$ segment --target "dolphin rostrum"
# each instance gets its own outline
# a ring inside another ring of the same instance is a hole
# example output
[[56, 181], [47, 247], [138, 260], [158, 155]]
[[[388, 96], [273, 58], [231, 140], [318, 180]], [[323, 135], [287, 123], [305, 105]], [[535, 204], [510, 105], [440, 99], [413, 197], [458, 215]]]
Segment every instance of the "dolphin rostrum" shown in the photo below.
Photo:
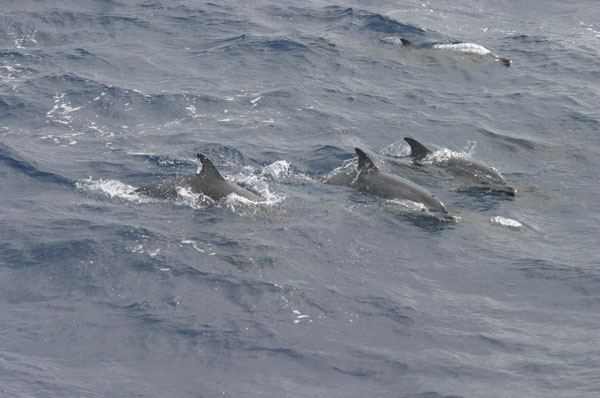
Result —
[[[450, 157], [440, 162], [426, 163], [424, 164], [441, 168], [450, 174], [460, 179], [466, 180], [472, 187], [489, 191], [504, 193], [511, 196], [515, 195], [517, 191], [515, 188], [508, 186], [503, 176], [494, 168], [483, 163], [469, 158], [457, 157]], [[411, 156], [416, 165], [424, 165], [423, 160], [433, 153], [419, 142], [414, 139], [406, 136], [404, 139], [411, 147]]]
[[179, 188], [187, 188], [192, 192], [198, 194], [202, 194], [211, 199], [217, 201], [233, 193], [255, 202], [261, 201], [258, 196], [243, 188], [224, 179], [209, 158], [202, 154], [197, 154], [198, 159], [202, 162], [202, 169], [200, 173], [193, 175], [176, 177], [159, 181], [136, 189], [135, 192], [155, 198], [164, 199], [175, 199]]
[[[513, 63], [510, 59], [501, 57], [493, 53], [483, 46], [473, 43], [451, 43], [447, 44], [434, 44], [430, 47], [433, 49], [453, 51], [482, 56], [485, 57], [490, 57], [494, 60], [508, 67]], [[414, 49], [420, 49], [422, 48], [407, 39], [401, 38], [400, 40], [404, 46]]]
[[406, 179], [380, 171], [366, 153], [359, 148], [355, 148], [358, 158], [358, 168], [351, 171], [346, 170], [326, 176], [322, 181], [329, 184], [336, 185], [346, 185], [354, 188], [362, 192], [386, 199], [402, 199], [420, 203], [422, 204], [431, 212], [440, 214], [442, 218], [453, 219], [449, 214], [445, 206], [438, 198], [428, 191], [420, 186]]

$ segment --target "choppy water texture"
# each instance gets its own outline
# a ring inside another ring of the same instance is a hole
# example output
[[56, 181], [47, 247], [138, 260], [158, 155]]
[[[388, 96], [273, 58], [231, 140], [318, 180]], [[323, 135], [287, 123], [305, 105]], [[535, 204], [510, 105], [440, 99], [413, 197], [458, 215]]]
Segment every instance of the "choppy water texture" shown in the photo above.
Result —
[[[0, 397], [447, 397], [590, 397], [600, 394], [600, 274], [599, 233], [600, 9], [595, 1], [419, 1], [293, 2], [69, 1], [3, 1], [0, 10], [0, 319]], [[461, 221], [447, 224], [420, 215], [410, 204], [368, 196], [348, 187], [321, 184], [313, 178], [352, 162], [357, 145], [370, 154], [381, 169], [419, 183], [440, 198]], [[133, 189], [160, 179], [198, 171], [197, 152], [207, 154], [225, 177], [262, 196], [259, 206], [232, 197], [213, 205], [182, 189], [176, 202], [139, 197]], [[475, 191], [444, 174], [410, 164], [406, 135], [445, 156], [468, 156], [496, 167], [518, 192], [515, 198]], [[473, 43], [514, 62], [508, 69], [483, 53], [440, 50], [434, 44]], [[411, 40], [418, 48], [403, 47], [399, 38]]]

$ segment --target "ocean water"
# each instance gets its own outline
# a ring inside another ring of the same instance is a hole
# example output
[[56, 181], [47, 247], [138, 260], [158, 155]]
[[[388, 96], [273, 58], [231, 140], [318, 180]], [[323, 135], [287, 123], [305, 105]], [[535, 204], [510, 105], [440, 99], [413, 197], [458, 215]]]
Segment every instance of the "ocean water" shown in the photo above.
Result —
[[[600, 202], [600, 71], [600, 8], [597, 1], [380, 1], [210, 2], [153, 0], [37, 2], [4, 0], [0, 12], [0, 397], [600, 397]], [[451, 224], [422, 216], [410, 204], [368, 196], [349, 187], [320, 184], [315, 178], [341, 166], [353, 167], [355, 146], [366, 150], [382, 170], [410, 179], [436, 194], [460, 220]], [[136, 188], [163, 178], [196, 173], [198, 152], [208, 155], [226, 178], [262, 196], [258, 206], [232, 197], [212, 205], [183, 190], [176, 201], [149, 199], [132, 192]], [[471, 157], [497, 168], [518, 191], [515, 197], [478, 192], [434, 168], [414, 166], [408, 156], [407, 135], [445, 156]], [[480, 48], [513, 61], [508, 68]], [[416, 49], [402, 46], [401, 37], [416, 43]], [[435, 44], [472, 43], [444, 49]]]

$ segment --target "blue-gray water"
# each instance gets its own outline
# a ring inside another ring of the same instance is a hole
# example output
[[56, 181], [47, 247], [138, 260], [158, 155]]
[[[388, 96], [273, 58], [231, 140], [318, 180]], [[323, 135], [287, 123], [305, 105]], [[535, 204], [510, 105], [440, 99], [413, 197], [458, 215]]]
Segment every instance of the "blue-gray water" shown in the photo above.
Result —
[[[317, 1], [274, 2], [116, 1], [2, 1], [0, 13], [0, 397], [590, 397], [600, 395], [600, 216], [598, 171], [600, 167], [600, 8], [597, 1], [353, 1], [342, 4]], [[356, 145], [370, 153], [382, 169], [421, 184], [443, 200], [460, 222], [444, 223], [402, 211], [394, 204], [345, 187], [324, 185], [311, 179], [351, 161]], [[209, 206], [185, 194], [175, 202], [144, 199], [132, 189], [163, 178], [196, 172], [198, 151], [207, 154], [226, 177], [263, 196], [259, 207], [232, 200]], [[432, 149], [466, 153], [499, 169], [518, 192], [515, 198], [460, 189], [454, 180], [411, 166], [404, 137], [412, 136]], [[433, 50], [431, 43], [475, 42], [514, 62], [507, 68], [485, 57]], [[426, 49], [410, 51], [398, 42], [404, 37]]]

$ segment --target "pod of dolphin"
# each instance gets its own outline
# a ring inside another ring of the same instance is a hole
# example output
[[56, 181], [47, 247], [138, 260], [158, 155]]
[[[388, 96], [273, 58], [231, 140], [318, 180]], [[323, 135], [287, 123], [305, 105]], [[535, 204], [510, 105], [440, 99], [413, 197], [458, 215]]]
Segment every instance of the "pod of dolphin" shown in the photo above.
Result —
[[[318, 179], [321, 183], [348, 186], [364, 193], [386, 199], [407, 200], [421, 204], [425, 210], [442, 220], [454, 219], [442, 201], [426, 189], [402, 177], [381, 171], [367, 154], [359, 148], [355, 148], [358, 159], [358, 167], [350, 170], [336, 170]], [[238, 185], [225, 180], [211, 161], [204, 154], [196, 154], [202, 165], [202, 172], [189, 176], [182, 176], [159, 181], [136, 189], [137, 193], [160, 199], [176, 199], [179, 189], [187, 189], [193, 193], [200, 194], [213, 201], [218, 201], [234, 193], [253, 202], [260, 202], [260, 197]], [[515, 196], [516, 188], [508, 186], [504, 178], [496, 169], [476, 160], [459, 157], [451, 157], [442, 162], [426, 162], [433, 152], [414, 139], [406, 136], [405, 141], [410, 145], [413, 164], [427, 168], [443, 169], [444, 172], [456, 178], [466, 180], [469, 188]], [[457, 51], [490, 58], [506, 66], [510, 66], [512, 61], [492, 53], [484, 47], [471, 43], [433, 45], [432, 49]], [[410, 49], [421, 50], [422, 48], [403, 38], [401, 44]]]
[[[335, 171], [317, 180], [325, 184], [349, 186], [364, 193], [386, 199], [407, 200], [421, 204], [431, 214], [442, 220], [450, 220], [454, 219], [442, 201], [426, 189], [402, 177], [381, 171], [367, 154], [359, 148], [355, 148], [358, 159], [358, 165], [355, 169]], [[159, 199], [176, 199], [179, 189], [184, 188], [196, 194], [201, 194], [213, 201], [218, 201], [234, 193], [253, 202], [260, 202], [260, 197], [236, 184], [227, 181], [221, 174], [209, 158], [202, 154], [196, 154], [202, 165], [201, 171], [194, 175], [176, 177], [159, 181], [136, 189], [136, 193]], [[431, 167], [443, 167], [448, 174], [469, 178], [473, 187], [514, 196], [517, 191], [508, 185], [500, 173], [488, 165], [471, 159], [453, 158], [445, 164]], [[417, 141], [409, 137], [405, 138], [411, 147], [411, 158], [416, 165], [423, 165], [423, 161], [433, 153]]]

